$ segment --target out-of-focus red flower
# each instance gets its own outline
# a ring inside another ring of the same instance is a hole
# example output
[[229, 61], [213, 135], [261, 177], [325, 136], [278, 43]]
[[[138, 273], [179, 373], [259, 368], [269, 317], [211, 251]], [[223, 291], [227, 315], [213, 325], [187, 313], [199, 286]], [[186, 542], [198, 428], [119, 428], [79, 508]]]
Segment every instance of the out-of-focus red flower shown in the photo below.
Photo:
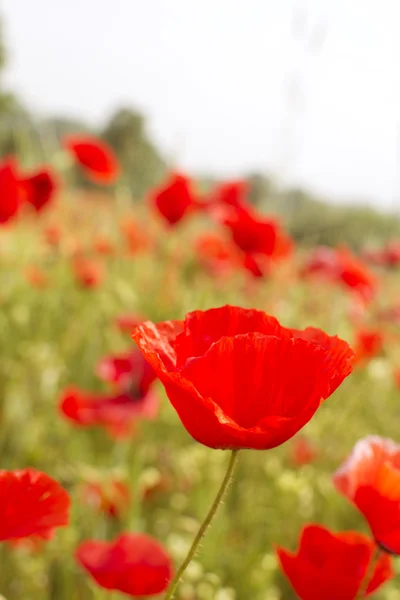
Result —
[[209, 271], [213, 274], [218, 275], [228, 272], [240, 264], [240, 254], [235, 247], [230, 241], [225, 239], [216, 233], [204, 233], [195, 239], [195, 252], [201, 264]]
[[333, 282], [337, 282], [354, 292], [366, 302], [372, 299], [376, 292], [377, 286], [377, 281], [376, 277], [362, 260], [354, 256], [347, 248], [343, 247], [335, 249], [321, 247], [314, 250], [309, 257], [301, 272], [304, 277], [317, 275]]
[[119, 393], [112, 395], [97, 395], [86, 392], [74, 387], [70, 387], [63, 393], [60, 404], [60, 411], [66, 418], [83, 427], [103, 426], [111, 436], [116, 438], [125, 437], [131, 434], [138, 419], [154, 419], [158, 413], [158, 397], [150, 391], [144, 397], [136, 397], [127, 393]]
[[301, 270], [301, 276], [308, 277], [314, 275], [318, 275], [330, 279], [335, 278], [337, 273], [337, 260], [335, 251], [330, 248], [322, 246], [314, 248], [307, 258]]
[[260, 311], [229, 306], [189, 313], [184, 321], [168, 321], [157, 324], [147, 321], [134, 330], [132, 336], [164, 385], [168, 396], [188, 432], [198, 441], [212, 448], [244, 448], [265, 449], [277, 446], [289, 439], [309, 421], [324, 399], [330, 396], [352, 370], [351, 360], [354, 354], [346, 342], [316, 329], [297, 331], [282, 327], [276, 319]]
[[303, 437], [295, 437], [292, 443], [290, 455], [291, 462], [295, 465], [298, 466], [306, 465], [312, 463], [318, 455], [316, 448], [311, 444], [307, 438]]
[[95, 481], [85, 482], [81, 487], [81, 496], [84, 503], [96, 510], [114, 518], [118, 518], [127, 511], [130, 503], [131, 497], [130, 491], [128, 487], [124, 482], [116, 480], [111, 480], [107, 481]]
[[104, 268], [103, 264], [92, 259], [80, 256], [74, 259], [72, 263], [73, 272], [76, 280], [82, 287], [89, 288], [96, 288], [104, 281]]
[[[274, 255], [279, 237], [282, 234], [280, 226], [276, 220], [272, 219], [267, 219], [262, 216], [255, 213], [255, 211], [246, 210], [242, 208], [236, 208], [229, 212], [229, 216], [225, 218], [224, 223], [230, 231], [234, 242], [243, 252], [251, 254], [264, 254], [271, 257]], [[281, 247], [279, 251], [281, 254]]]
[[243, 264], [244, 268], [256, 278], [264, 277], [270, 270], [270, 263], [266, 264], [265, 257], [261, 257], [265, 260], [261, 260], [260, 255], [256, 258], [251, 254], [247, 253], [244, 255]]
[[154, 370], [144, 358], [141, 352], [136, 348], [128, 352], [104, 357], [97, 366], [96, 371], [99, 377], [105, 381], [116, 384], [121, 387], [133, 397], [140, 398], [147, 394], [152, 383], [155, 381], [156, 377]]
[[115, 182], [120, 172], [118, 161], [114, 152], [109, 145], [102, 140], [88, 135], [76, 135], [65, 138], [63, 144], [66, 149], [71, 153], [83, 169], [88, 177], [96, 182], [104, 184], [110, 184]]
[[130, 314], [122, 314], [115, 318], [115, 323], [119, 330], [123, 333], [131, 333], [133, 329], [139, 325], [144, 319], [138, 315]]
[[45, 227], [43, 232], [45, 240], [49, 246], [51, 246], [55, 248], [59, 246], [62, 236], [62, 231], [59, 225], [55, 224], [50, 224]]
[[376, 277], [369, 269], [366, 264], [356, 257], [352, 255], [350, 251], [346, 248], [341, 248], [337, 250], [338, 268], [338, 278], [344, 285], [360, 295], [365, 301], [370, 301], [376, 293], [377, 287], [377, 281]]
[[32, 287], [38, 288], [42, 288], [42, 289], [47, 287], [49, 283], [49, 279], [45, 272], [37, 266], [33, 265], [28, 265], [25, 270], [25, 274], [26, 280], [30, 283]]
[[107, 237], [103, 235], [98, 235], [94, 240], [93, 246], [94, 250], [97, 254], [104, 255], [110, 255], [114, 254], [115, 250], [114, 246], [111, 240]]
[[16, 216], [21, 205], [22, 198], [20, 185], [13, 161], [11, 160], [7, 160], [0, 164], [0, 225], [8, 222]]
[[24, 470], [10, 471], [0, 470], [0, 541], [22, 538], [34, 535], [46, 539], [52, 535], [54, 528], [67, 525], [69, 520], [69, 513], [70, 501], [68, 493], [54, 480], [46, 474], [34, 469], [29, 468]]
[[359, 363], [368, 361], [381, 353], [384, 343], [384, 336], [381, 331], [374, 329], [361, 329], [356, 332], [356, 339], [353, 345], [355, 352], [355, 362]]
[[377, 543], [387, 552], [400, 554], [400, 446], [391, 440], [372, 435], [359, 441], [348, 459], [334, 475], [333, 480], [336, 488], [354, 504], [366, 518]]
[[23, 188], [25, 199], [39, 214], [53, 199], [57, 189], [57, 185], [54, 173], [48, 168], [43, 168], [30, 176], [20, 180]]
[[166, 590], [172, 577], [172, 562], [167, 552], [159, 542], [146, 534], [123, 534], [112, 542], [96, 541], [88, 541], [81, 544], [76, 551], [76, 558], [78, 562], [93, 578], [100, 586], [106, 589], [119, 591], [128, 595], [144, 597], [159, 594]]
[[155, 190], [151, 195], [151, 201], [161, 215], [167, 222], [171, 226], [175, 225], [182, 220], [185, 215], [191, 210], [198, 207], [198, 201], [192, 190], [193, 183], [189, 178], [181, 174], [176, 173], [171, 175], [168, 181], [161, 187]]
[[392, 267], [397, 267], [400, 263], [400, 241], [393, 241], [388, 243], [382, 254], [382, 259], [381, 263], [387, 266]]
[[[290, 582], [300, 600], [357, 600], [359, 590], [364, 584], [364, 580], [368, 573], [370, 563], [373, 559], [375, 543], [366, 536], [353, 531], [334, 533], [319, 525], [309, 524], [302, 530], [299, 549], [296, 553], [292, 553], [282, 548], [277, 548], [277, 554], [283, 571]], [[378, 559], [371, 573], [366, 588], [366, 595], [370, 595], [393, 576], [390, 556], [382, 554]]]
[[249, 185], [246, 180], [237, 180], [235, 181], [231, 181], [225, 182], [217, 186], [213, 191], [211, 195], [210, 202], [211, 207], [215, 205], [224, 207], [228, 206], [238, 208], [250, 209], [250, 206], [247, 200]]
[[136, 254], [142, 251], [148, 250], [152, 244], [149, 234], [144, 229], [135, 219], [129, 218], [125, 218], [121, 223], [121, 230], [124, 236], [130, 254]]

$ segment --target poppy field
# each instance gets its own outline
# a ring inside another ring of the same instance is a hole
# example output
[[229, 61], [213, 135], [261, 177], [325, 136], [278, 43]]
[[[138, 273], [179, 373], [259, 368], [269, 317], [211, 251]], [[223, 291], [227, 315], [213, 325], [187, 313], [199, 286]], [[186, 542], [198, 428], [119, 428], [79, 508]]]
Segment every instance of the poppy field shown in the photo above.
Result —
[[[354, 600], [368, 596], [383, 600], [399, 600], [400, 508], [400, 241], [354, 251], [345, 246], [331, 247], [296, 244], [276, 215], [254, 208], [246, 181], [228, 181], [201, 191], [187, 174], [174, 172], [135, 204], [118, 186], [119, 162], [107, 144], [89, 136], [76, 135], [63, 140], [64, 161], [27, 170], [12, 157], [0, 163], [0, 320], [2, 352], [0, 367], [0, 443], [3, 460], [0, 475], [0, 598], [7, 600], [82, 600], [153, 597], [168, 600]], [[98, 185], [96, 190], [75, 189], [69, 176], [73, 168]]]

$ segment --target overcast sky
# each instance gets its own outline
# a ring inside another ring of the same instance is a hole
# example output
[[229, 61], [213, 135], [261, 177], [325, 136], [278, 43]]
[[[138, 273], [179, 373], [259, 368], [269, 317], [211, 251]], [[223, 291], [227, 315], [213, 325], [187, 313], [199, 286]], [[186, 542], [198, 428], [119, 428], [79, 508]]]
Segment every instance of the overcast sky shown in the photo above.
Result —
[[9, 55], [6, 81], [38, 115], [53, 113], [82, 117], [95, 125], [103, 122], [120, 104], [135, 107], [147, 114], [150, 133], [165, 152], [183, 169], [210, 172], [225, 176], [237, 176], [249, 170], [272, 171], [284, 181], [298, 183], [334, 198], [370, 199], [383, 206], [400, 208], [400, 0], [4, 0], [0, 0]]

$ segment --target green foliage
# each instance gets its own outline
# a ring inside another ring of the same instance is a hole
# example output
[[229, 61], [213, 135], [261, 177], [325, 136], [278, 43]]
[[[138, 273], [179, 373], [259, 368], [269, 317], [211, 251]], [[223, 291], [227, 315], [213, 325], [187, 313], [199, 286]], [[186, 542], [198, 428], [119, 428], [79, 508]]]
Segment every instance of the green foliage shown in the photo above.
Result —
[[140, 114], [128, 108], [120, 108], [112, 117], [101, 133], [101, 137], [107, 141], [114, 150], [119, 159], [122, 169], [124, 183], [128, 188], [133, 197], [138, 199], [144, 196], [149, 189], [157, 184], [166, 172], [166, 165], [158, 150], [150, 140], [146, 131], [145, 118]]

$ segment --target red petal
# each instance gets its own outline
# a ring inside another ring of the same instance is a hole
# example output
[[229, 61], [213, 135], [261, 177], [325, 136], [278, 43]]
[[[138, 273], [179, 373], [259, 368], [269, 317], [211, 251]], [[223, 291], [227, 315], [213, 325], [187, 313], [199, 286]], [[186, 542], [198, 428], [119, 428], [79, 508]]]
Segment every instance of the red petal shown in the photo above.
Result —
[[274, 336], [287, 337], [291, 335], [289, 331], [281, 326], [277, 319], [261, 311], [226, 305], [222, 307], [201, 311], [195, 311], [187, 314], [184, 324], [184, 331], [176, 337], [175, 350], [179, 367], [183, 366], [188, 358], [202, 355], [216, 342], [224, 336], [231, 337], [240, 334], [256, 332]]
[[175, 340], [177, 336], [183, 329], [183, 321], [168, 321], [155, 324], [149, 321], [145, 321], [132, 332], [132, 337], [140, 348], [146, 360], [154, 369], [158, 376], [163, 372], [173, 370], [176, 366], [176, 355], [174, 347]]
[[96, 182], [103, 183], [113, 183], [119, 175], [119, 167], [118, 162], [113, 150], [103, 141], [97, 138], [85, 135], [78, 135], [65, 138], [64, 143], [65, 148], [71, 152], [86, 172], [87, 176]]
[[75, 554], [79, 563], [87, 570], [100, 586], [106, 589], [115, 590], [134, 596], [148, 596], [158, 594], [166, 590], [172, 577], [172, 562], [164, 548], [155, 540], [145, 534], [126, 534], [121, 536], [113, 542], [90, 541], [82, 543]]
[[0, 471], [0, 540], [15, 539], [35, 535], [47, 536], [52, 528], [68, 524], [70, 500], [66, 491], [54, 480], [44, 473], [31, 469], [26, 469], [19, 471]]

